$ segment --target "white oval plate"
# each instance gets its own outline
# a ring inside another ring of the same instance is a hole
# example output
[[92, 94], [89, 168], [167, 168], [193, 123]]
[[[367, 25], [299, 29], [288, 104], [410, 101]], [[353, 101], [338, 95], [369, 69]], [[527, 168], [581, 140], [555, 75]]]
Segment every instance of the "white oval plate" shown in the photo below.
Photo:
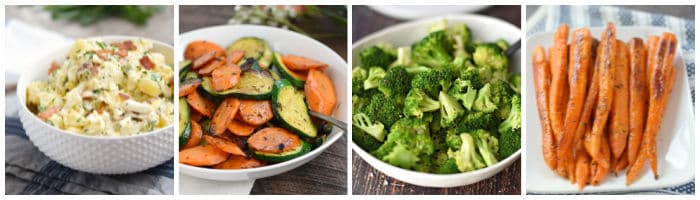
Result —
[[[429, 26], [440, 19], [445, 17], [448, 21], [449, 25], [453, 25], [457, 23], [466, 23], [471, 30], [472, 36], [475, 40], [484, 41], [493, 41], [503, 38], [511, 44], [517, 41], [520, 37], [520, 29], [507, 22], [495, 18], [478, 15], [449, 15], [441, 17], [431, 18], [404, 23], [392, 26], [372, 34], [360, 40], [353, 45], [353, 63], [359, 63], [357, 55], [361, 50], [379, 42], [387, 42], [399, 46], [407, 46], [421, 39], [427, 35]], [[353, 142], [352, 147], [355, 152], [373, 167], [393, 178], [415, 185], [427, 187], [454, 187], [468, 185], [489, 178], [509, 166], [520, 157], [521, 149], [509, 157], [492, 166], [487, 167], [479, 170], [455, 174], [433, 174], [413, 171], [393, 166], [378, 159], [362, 149]], [[521, 54], [518, 50], [514, 55], [509, 58], [510, 64], [510, 70], [515, 73], [520, 73]], [[519, 177], [513, 181], [520, 181]]]
[[[329, 65], [325, 72], [331, 79], [336, 88], [338, 104], [333, 117], [342, 121], [347, 121], [347, 94], [346, 80], [349, 73], [347, 69], [347, 63], [335, 52], [323, 44], [313, 39], [295, 32], [266, 26], [246, 25], [225, 25], [199, 29], [180, 35], [180, 46], [176, 51], [176, 58], [182, 60], [185, 46], [194, 40], [207, 40], [216, 43], [225, 48], [239, 38], [250, 36], [258, 37], [267, 41], [272, 50], [284, 54], [294, 54], [314, 59]], [[196, 167], [182, 164], [178, 164], [180, 171], [185, 174], [205, 179], [227, 181], [235, 181], [252, 180], [277, 175], [298, 167], [312, 160], [343, 136], [343, 132], [335, 126], [326, 142], [321, 146], [302, 156], [288, 161], [258, 168], [234, 170], [224, 170]]]
[[[616, 177], [610, 173], [599, 186], [585, 186], [583, 193], [605, 192], [640, 191], [674, 186], [690, 182], [694, 177], [694, 117], [686, 69], [680, 54], [677, 54], [674, 62], [678, 72], [675, 81], [674, 87], [664, 115], [663, 123], [657, 137], [659, 179], [655, 181], [648, 164], [642, 169], [643, 173], [641, 177], [629, 186], [625, 185], [625, 170]], [[526, 130], [527, 166], [526, 172], [527, 180], [526, 189], [528, 193], [579, 193], [577, 186], [559, 176], [544, 164], [541, 145], [541, 127], [535, 102], [534, 85], [532, 73], [532, 63], [527, 61], [525, 81], [524, 87], [528, 89], [525, 95], [525, 113], [527, 113], [525, 123]], [[617, 27], [617, 38], [626, 42], [633, 37], [638, 37], [645, 40], [650, 35], [659, 35], [668, 30], [657, 27]], [[527, 40], [527, 60], [531, 61], [532, 51], [536, 46], [541, 45], [547, 48], [552, 46], [553, 32], [535, 34]], [[590, 28], [591, 33], [595, 38], [599, 38], [604, 28]]]

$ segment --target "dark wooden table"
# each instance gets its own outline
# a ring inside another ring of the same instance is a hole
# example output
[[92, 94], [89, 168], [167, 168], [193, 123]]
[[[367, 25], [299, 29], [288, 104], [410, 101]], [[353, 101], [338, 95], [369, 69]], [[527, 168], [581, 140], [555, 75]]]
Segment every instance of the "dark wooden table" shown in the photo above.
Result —
[[[283, 174], [271, 177], [256, 180], [251, 192], [251, 194], [347, 194], [347, 140], [345, 135], [318, 157], [312, 161], [298, 168]], [[179, 7], [180, 20], [179, 21], [179, 31], [182, 33], [205, 27], [226, 24], [234, 12], [234, 6], [183, 6]], [[335, 51], [345, 59], [347, 54], [347, 40], [344, 38], [331, 38], [320, 41]]]
[[[520, 159], [516, 160], [515, 163], [493, 177], [471, 185], [461, 187], [449, 188], [429, 188], [417, 186], [402, 182], [385, 175], [372, 167], [361, 158], [353, 151], [352, 161], [353, 165], [352, 174], [352, 186], [353, 194], [506, 194], [521, 195], [521, 168]], [[384, 16], [372, 10], [365, 6], [353, 6], [353, 42], [358, 40], [367, 35], [382, 29], [386, 27], [403, 21]], [[513, 24], [520, 27], [521, 17], [521, 10], [520, 6], [493, 6], [476, 13], [478, 14], [487, 15], [500, 18]]]

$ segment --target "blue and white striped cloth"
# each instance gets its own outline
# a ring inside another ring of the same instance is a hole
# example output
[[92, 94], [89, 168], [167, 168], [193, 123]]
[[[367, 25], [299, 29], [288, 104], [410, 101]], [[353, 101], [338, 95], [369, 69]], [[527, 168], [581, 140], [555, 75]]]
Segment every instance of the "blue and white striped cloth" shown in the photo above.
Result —
[[[622, 26], [653, 26], [666, 27], [676, 34], [680, 44], [682, 44], [681, 49], [682, 57], [686, 66], [693, 104], [694, 106], [695, 96], [694, 80], [695, 54], [694, 50], [695, 44], [695, 24], [694, 20], [690, 20], [658, 14], [632, 10], [624, 8], [611, 6], [542, 6], [527, 19], [527, 35], [529, 36], [535, 33], [553, 31], [562, 23], [566, 23], [573, 27], [603, 27], [605, 22], [612, 21]], [[655, 194], [695, 194], [695, 190], [694, 181], [679, 186], [649, 191], [638, 191], [632, 193]]]
[[5, 190], [6, 194], [24, 194], [28, 195], [47, 194], [53, 195], [60, 194], [161, 194], [171, 195], [174, 191], [173, 172], [173, 163], [172, 159], [158, 166], [136, 174], [120, 175], [97, 175], [73, 170], [53, 161], [38, 150], [29, 140], [18, 118], [6, 117], [5, 122]]

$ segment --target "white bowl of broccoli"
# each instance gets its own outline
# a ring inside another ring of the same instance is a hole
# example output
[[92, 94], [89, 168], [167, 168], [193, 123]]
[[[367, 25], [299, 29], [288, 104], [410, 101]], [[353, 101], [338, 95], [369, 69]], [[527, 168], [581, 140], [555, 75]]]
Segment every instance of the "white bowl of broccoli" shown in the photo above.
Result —
[[352, 73], [353, 113], [352, 146], [355, 152], [372, 166], [389, 176], [411, 184], [429, 187], [453, 187], [467, 185], [491, 177], [513, 163], [520, 155], [521, 137], [520, 50], [509, 56], [505, 54], [506, 48], [520, 39], [520, 29], [499, 19], [477, 15], [451, 15], [440, 17], [413, 21], [389, 27], [368, 36], [354, 43], [352, 59], [355, 66]]

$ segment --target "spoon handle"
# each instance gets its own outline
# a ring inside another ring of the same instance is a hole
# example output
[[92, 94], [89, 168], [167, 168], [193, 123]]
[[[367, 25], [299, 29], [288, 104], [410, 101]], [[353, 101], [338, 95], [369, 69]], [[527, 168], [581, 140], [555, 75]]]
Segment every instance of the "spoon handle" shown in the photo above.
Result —
[[347, 125], [345, 122], [338, 120], [326, 115], [312, 111], [309, 111], [309, 114], [322, 120], [329, 122], [339, 128], [344, 132], [347, 132]]

